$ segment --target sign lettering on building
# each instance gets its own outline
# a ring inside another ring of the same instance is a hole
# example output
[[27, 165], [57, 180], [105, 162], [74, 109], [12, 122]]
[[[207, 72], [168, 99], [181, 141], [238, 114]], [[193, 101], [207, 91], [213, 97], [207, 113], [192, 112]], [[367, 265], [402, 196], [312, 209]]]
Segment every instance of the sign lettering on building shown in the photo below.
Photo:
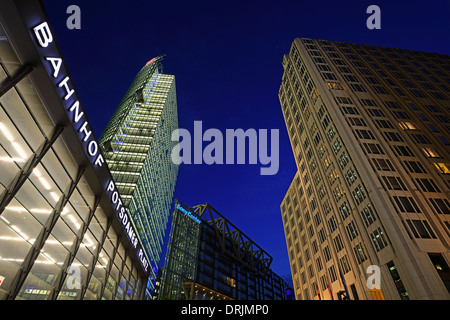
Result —
[[[105, 161], [98, 144], [94, 136], [92, 127], [77, 97], [75, 90], [71, 84], [70, 77], [64, 73], [63, 60], [56, 48], [52, 48], [52, 44], [56, 46], [53, 42], [53, 36], [47, 22], [43, 22], [32, 28], [37, 42], [41, 49], [39, 51], [45, 68], [57, 88], [61, 93], [61, 101], [71, 122], [73, 127], [76, 131], [79, 138], [88, 157], [95, 168], [101, 168], [106, 171]], [[122, 201], [116, 188], [114, 181], [110, 178], [109, 180], [104, 182], [105, 190], [114, 209], [117, 218], [133, 248], [134, 248], [142, 266], [147, 273], [149, 269], [149, 263], [138, 240], [137, 234], [131, 222], [130, 216], [126, 208], [122, 205]]]

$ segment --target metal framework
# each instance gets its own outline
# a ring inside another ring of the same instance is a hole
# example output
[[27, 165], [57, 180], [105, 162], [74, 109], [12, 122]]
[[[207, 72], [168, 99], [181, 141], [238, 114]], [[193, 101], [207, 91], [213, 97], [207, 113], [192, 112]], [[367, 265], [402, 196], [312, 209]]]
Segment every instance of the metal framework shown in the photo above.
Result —
[[29, 177], [33, 170], [41, 161], [56, 140], [63, 131], [65, 127], [63, 126], [56, 126], [51, 138], [45, 140], [37, 151], [31, 155], [23, 169], [20, 171], [8, 189], [6, 194], [0, 200], [0, 216], [6, 207], [11, 201], [21, 187]]
[[[238, 261], [248, 267], [253, 271], [265, 274], [269, 269], [273, 259], [270, 255], [255, 243], [246, 235], [208, 203], [199, 205], [190, 208], [193, 212], [203, 219], [214, 228], [222, 250], [230, 255]], [[231, 243], [231, 249], [226, 244], [226, 239], [229, 239]]]
[[52, 212], [45, 226], [37, 237], [34, 244], [28, 253], [23, 263], [22, 269], [18, 273], [13, 281], [12, 288], [7, 298], [10, 300], [15, 299], [33, 266], [35, 261], [41, 252], [44, 246], [63, 210], [63, 209], [68, 202], [71, 196], [83, 174], [85, 169], [84, 167], [79, 167], [76, 178], [70, 184], [67, 191], [62, 195], [55, 208]]

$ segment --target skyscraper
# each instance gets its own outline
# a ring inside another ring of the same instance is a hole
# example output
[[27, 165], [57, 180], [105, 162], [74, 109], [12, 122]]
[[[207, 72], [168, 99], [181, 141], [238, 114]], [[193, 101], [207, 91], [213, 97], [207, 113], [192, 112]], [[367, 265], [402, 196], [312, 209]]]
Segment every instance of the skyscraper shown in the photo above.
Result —
[[189, 207], [176, 200], [172, 221], [169, 243], [161, 281], [160, 299], [183, 300], [285, 300], [287, 285], [283, 280], [269, 268], [273, 258], [209, 204]]
[[450, 86], [450, 59], [448, 55], [321, 40], [295, 39], [288, 54], [283, 57], [284, 72], [279, 97], [298, 170], [281, 204], [281, 209], [296, 296], [299, 299], [335, 299], [346, 296], [353, 299], [449, 299], [450, 282], [450, 204], [449, 200], [450, 180], [449, 132], [450, 128], [449, 94]]
[[0, 258], [0, 300], [118, 300], [143, 299], [150, 268], [135, 230], [129, 223], [128, 212], [117, 209], [120, 198], [100, 150], [88, 116], [90, 110], [83, 105], [59, 48], [54, 30], [48, 20], [41, 1], [8, 1], [0, 1]]
[[[160, 261], [165, 233], [167, 226], [178, 170], [178, 166], [171, 161], [171, 151], [175, 142], [171, 142], [171, 135], [178, 125], [175, 79], [173, 75], [162, 74], [162, 61], [163, 55], [150, 60], [139, 72], [130, 86], [113, 115], [99, 140], [106, 160], [123, 201], [123, 205], [128, 209], [153, 268], [157, 267]], [[150, 277], [155, 278], [154, 270]]]

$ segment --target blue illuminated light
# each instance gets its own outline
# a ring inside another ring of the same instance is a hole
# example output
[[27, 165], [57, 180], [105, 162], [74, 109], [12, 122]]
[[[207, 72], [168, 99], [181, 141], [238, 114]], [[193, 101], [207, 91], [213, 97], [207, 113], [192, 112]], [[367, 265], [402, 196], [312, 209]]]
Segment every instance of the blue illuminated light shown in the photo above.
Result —
[[177, 210], [178, 209], [181, 211], [187, 216], [199, 224], [202, 222], [189, 211], [184, 208], [179, 204], [177, 206]]

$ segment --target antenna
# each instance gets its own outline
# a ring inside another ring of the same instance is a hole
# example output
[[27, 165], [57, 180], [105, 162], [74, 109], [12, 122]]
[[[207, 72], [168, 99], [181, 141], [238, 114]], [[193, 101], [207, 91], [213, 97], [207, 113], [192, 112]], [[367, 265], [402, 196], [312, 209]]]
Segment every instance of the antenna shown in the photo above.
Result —
[[280, 57], [281, 62], [283, 62], [283, 58], [281, 53], [280, 50], [279, 46], [276, 47]]

